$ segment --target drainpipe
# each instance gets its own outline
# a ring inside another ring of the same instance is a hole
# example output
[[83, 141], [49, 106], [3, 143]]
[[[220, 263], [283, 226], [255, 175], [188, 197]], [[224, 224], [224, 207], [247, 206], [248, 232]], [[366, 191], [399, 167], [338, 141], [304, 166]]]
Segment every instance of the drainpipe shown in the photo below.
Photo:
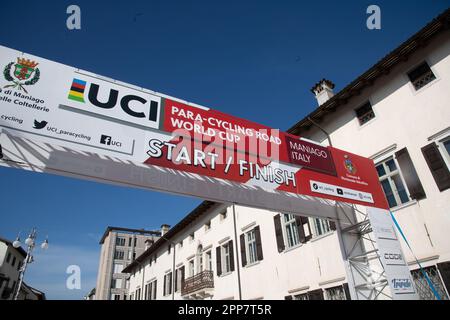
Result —
[[239, 296], [239, 300], [242, 300], [241, 280], [240, 277], [240, 268], [239, 257], [238, 240], [237, 233], [236, 220], [235, 205], [233, 202], [233, 221], [234, 225], [235, 241], [236, 259], [237, 267], [236, 265], [237, 271], [238, 284]]

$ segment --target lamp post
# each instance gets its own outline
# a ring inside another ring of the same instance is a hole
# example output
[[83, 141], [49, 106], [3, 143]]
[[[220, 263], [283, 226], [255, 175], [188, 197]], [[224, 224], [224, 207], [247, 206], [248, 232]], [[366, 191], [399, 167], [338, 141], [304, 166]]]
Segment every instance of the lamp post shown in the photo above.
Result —
[[[33, 262], [33, 258], [32, 253], [35, 247], [35, 242], [37, 235], [37, 231], [34, 227], [25, 241], [25, 245], [27, 246], [27, 253], [19, 272], [19, 281], [16, 287], [13, 300], [18, 300], [18, 298], [23, 281], [23, 278], [26, 270], [29, 263]], [[20, 238], [19, 235], [13, 243], [13, 247], [17, 249], [21, 246]], [[41, 248], [44, 250], [48, 249], [48, 238], [46, 238], [44, 242], [41, 244]]]

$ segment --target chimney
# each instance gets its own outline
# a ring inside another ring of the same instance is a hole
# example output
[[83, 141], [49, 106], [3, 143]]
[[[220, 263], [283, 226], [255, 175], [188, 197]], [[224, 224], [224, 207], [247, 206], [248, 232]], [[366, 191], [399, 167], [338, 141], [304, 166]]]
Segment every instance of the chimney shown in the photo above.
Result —
[[170, 227], [171, 226], [167, 224], [163, 224], [162, 226], [161, 224], [161, 234], [162, 236], [169, 231]]
[[317, 100], [319, 106], [323, 104], [327, 101], [334, 96], [333, 90], [335, 86], [332, 82], [326, 79], [322, 79], [322, 80], [315, 84], [311, 91], [315, 96]]

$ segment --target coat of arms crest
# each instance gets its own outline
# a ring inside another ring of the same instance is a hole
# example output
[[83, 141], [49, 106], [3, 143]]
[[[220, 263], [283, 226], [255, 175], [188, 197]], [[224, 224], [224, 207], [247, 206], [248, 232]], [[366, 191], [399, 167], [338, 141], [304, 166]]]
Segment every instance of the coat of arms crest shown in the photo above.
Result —
[[[5, 80], [13, 83], [3, 87], [8, 89], [9, 87], [16, 88], [22, 90], [26, 93], [28, 93], [24, 86], [33, 85], [39, 81], [40, 75], [40, 69], [35, 67], [39, 64], [38, 63], [24, 58], [17, 58], [17, 62], [10, 62], [4, 69], [3, 73]], [[14, 64], [14, 70], [12, 73], [11, 71]]]

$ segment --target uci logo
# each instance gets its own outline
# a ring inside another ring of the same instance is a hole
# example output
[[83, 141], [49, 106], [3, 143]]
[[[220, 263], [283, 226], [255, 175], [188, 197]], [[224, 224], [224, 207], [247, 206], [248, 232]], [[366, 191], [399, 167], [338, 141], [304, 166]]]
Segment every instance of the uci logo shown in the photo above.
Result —
[[[137, 91], [142, 95], [128, 94], [123, 94], [122, 90], [130, 91], [128, 88], [120, 90], [121, 87], [117, 86], [118, 89], [108, 87], [107, 89], [106, 84], [89, 83], [83, 80], [74, 78], [69, 92], [68, 99], [83, 103], [88, 103], [96, 108], [88, 111], [131, 122], [129, 117], [132, 117], [134, 123], [152, 127], [155, 128], [158, 116], [159, 98], [155, 96], [155, 99], [151, 99], [152, 95]], [[86, 110], [85, 106], [83, 109]]]

